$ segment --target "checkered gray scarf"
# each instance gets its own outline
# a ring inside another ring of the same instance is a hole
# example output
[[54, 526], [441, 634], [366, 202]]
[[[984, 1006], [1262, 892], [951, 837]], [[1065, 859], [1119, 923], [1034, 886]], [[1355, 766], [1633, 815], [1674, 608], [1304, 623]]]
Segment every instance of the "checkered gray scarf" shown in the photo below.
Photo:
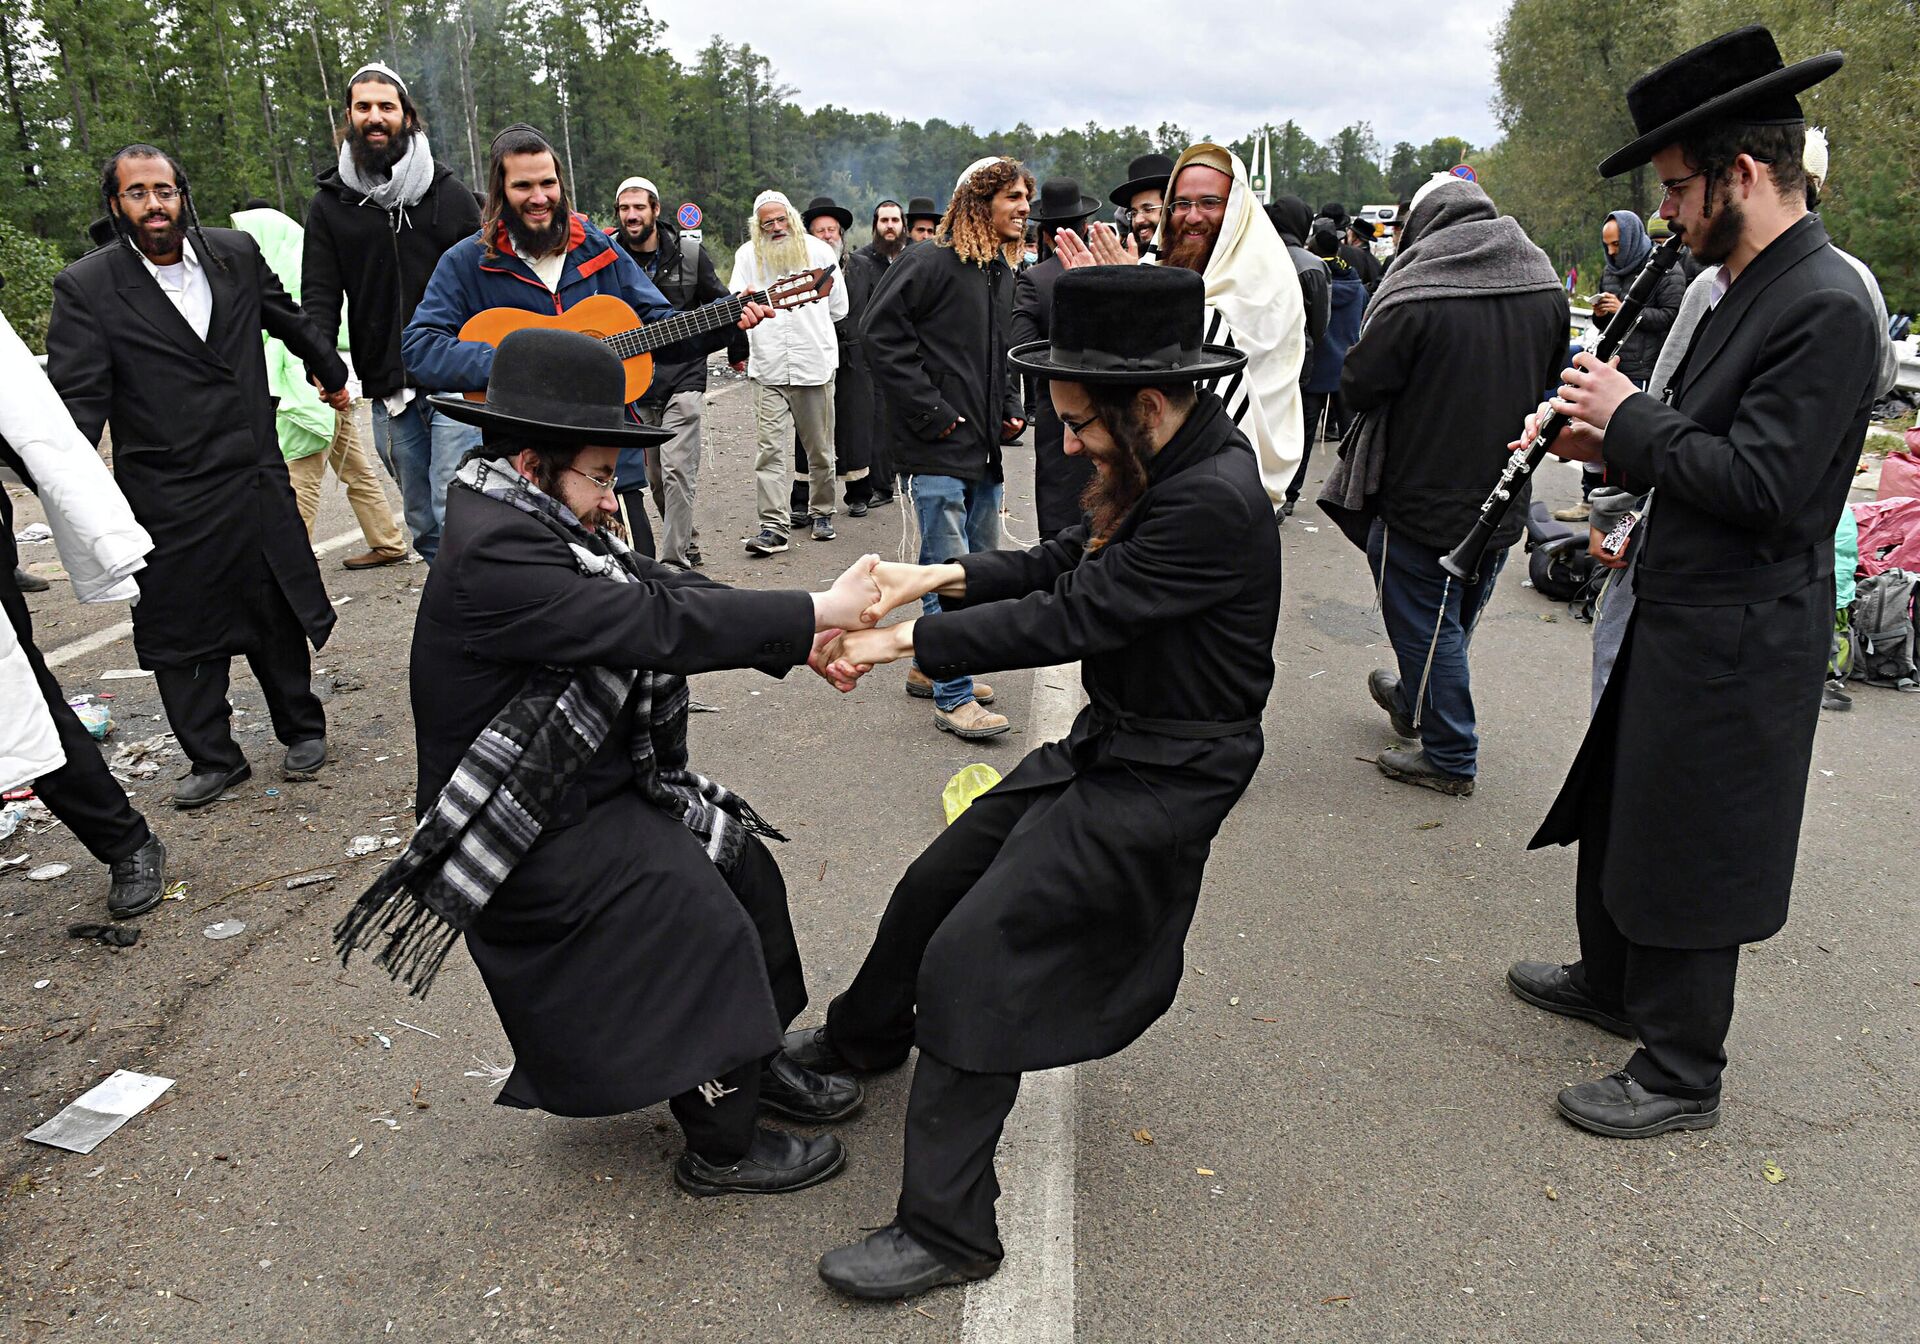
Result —
[[[457, 937], [471, 928], [494, 893], [537, 840], [570, 784], [593, 759], [630, 696], [637, 696], [629, 752], [638, 791], [701, 838], [714, 865], [730, 873], [741, 858], [749, 834], [785, 840], [742, 799], [686, 767], [689, 690], [683, 676], [617, 668], [543, 666], [536, 669], [475, 740], [397, 859], [383, 871], [334, 929], [334, 943], [345, 963], [353, 951], [386, 940], [375, 961], [423, 997]], [[535, 487], [504, 461], [474, 459], [460, 470], [454, 484], [508, 504], [539, 521], [567, 543], [582, 574], [622, 584], [641, 580], [641, 565], [620, 538], [587, 530], [563, 504]]]

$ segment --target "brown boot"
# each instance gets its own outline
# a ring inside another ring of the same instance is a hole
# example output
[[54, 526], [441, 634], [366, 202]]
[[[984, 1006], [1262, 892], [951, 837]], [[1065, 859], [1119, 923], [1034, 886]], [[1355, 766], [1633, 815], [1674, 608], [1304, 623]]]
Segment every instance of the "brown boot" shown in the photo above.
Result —
[[[910, 667], [907, 674], [906, 689], [909, 696], [921, 699], [932, 699], [934, 695], [934, 684], [918, 667]], [[976, 680], [972, 682], [973, 699], [981, 705], [992, 704], [995, 698], [995, 691], [989, 684]]]
[[977, 701], [967, 700], [951, 711], [945, 711], [935, 708], [934, 719], [938, 728], [966, 740], [976, 740], [998, 736], [1010, 732], [1010, 721], [1004, 716], [982, 708]]
[[402, 563], [406, 558], [407, 551], [403, 548], [398, 550], [375, 549], [343, 560], [343, 568], [350, 570], [362, 570]]

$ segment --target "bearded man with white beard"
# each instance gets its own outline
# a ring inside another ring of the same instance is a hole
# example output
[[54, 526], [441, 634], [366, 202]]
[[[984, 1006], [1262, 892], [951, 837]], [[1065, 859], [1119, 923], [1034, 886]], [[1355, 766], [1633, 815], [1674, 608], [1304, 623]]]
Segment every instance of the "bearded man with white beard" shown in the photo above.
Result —
[[[834, 323], [848, 316], [849, 300], [845, 284], [835, 282], [825, 301], [785, 312], [780, 321], [750, 332], [748, 370], [752, 385], [757, 439], [755, 467], [758, 533], [743, 542], [749, 555], [764, 556], [788, 550], [789, 504], [787, 485], [787, 456], [796, 433], [808, 460], [811, 539], [830, 542], [836, 535], [831, 523], [835, 503], [834, 382], [839, 356]], [[838, 251], [807, 233], [799, 214], [784, 193], [767, 189], [755, 199], [750, 225], [752, 244], [737, 251], [729, 288], [738, 293], [761, 291], [780, 278], [808, 268], [839, 266]]]

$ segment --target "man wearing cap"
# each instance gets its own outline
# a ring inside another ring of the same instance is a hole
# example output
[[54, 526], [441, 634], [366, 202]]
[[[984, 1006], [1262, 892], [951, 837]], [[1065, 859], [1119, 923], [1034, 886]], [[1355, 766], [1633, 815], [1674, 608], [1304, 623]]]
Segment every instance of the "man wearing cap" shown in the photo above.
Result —
[[812, 1124], [842, 1119], [861, 1104], [858, 1083], [817, 1075], [776, 1054], [782, 1028], [807, 1002], [783, 879], [763, 840], [782, 838], [743, 798], [689, 768], [687, 674], [749, 666], [776, 676], [807, 661], [819, 633], [858, 623], [878, 592], [867, 555], [823, 593], [738, 591], [644, 558], [610, 533], [618, 449], [661, 442], [668, 431], [634, 424], [623, 414], [624, 372], [617, 356], [584, 333], [535, 329], [512, 332], [498, 347], [484, 404], [442, 396], [437, 409], [480, 427], [484, 441], [462, 466], [449, 493], [445, 543], [420, 603], [409, 666], [419, 768], [413, 839], [334, 930], [341, 955], [378, 946], [377, 962], [422, 995], [462, 935], [513, 1047], [515, 1062], [498, 1103], [574, 1117], [617, 1115], [667, 1100], [687, 1140], [673, 1179], [694, 1196], [795, 1191], [832, 1177], [845, 1161], [838, 1139], [791, 1135], [755, 1123], [763, 1108]]
[[949, 564], [876, 566], [884, 609], [938, 591], [943, 610], [883, 628], [851, 632], [827, 651], [827, 670], [844, 681], [873, 665], [916, 655], [936, 678], [1080, 660], [1089, 701], [1064, 740], [1038, 747], [934, 841], [896, 886], [864, 964], [819, 1027], [788, 1033], [786, 1054], [813, 1069], [889, 1070], [920, 1048], [908, 1101], [902, 1193], [889, 1226], [820, 1260], [822, 1279], [852, 1297], [895, 1298], [994, 1273], [1003, 1255], [995, 1223], [994, 1147], [1024, 1073], [1113, 1055], [1151, 1026], [1172, 1004], [1212, 839], [1252, 778], [1263, 753], [1261, 718], [1275, 674], [1271, 650], [1281, 593], [1280, 544], [1251, 447], [1205, 384], [1245, 364], [1245, 353], [1203, 343], [1204, 282], [1178, 268], [1102, 267], [1071, 271], [1057, 280], [1050, 339], [1015, 348], [1015, 366], [1048, 382], [1068, 453], [1094, 459], [1086, 519], [1032, 550], [967, 555]]
[[810, 474], [807, 511], [813, 541], [835, 539], [835, 421], [834, 382], [840, 356], [835, 326], [848, 313], [849, 297], [837, 250], [808, 232], [785, 193], [766, 189], [755, 200], [749, 224], [751, 243], [736, 251], [730, 286], [737, 293], [764, 289], [783, 277], [810, 268], [828, 268], [836, 273], [826, 302], [805, 305], [750, 333], [747, 369], [753, 390], [757, 446], [755, 464], [757, 533], [743, 541], [747, 554], [765, 556], [788, 550], [790, 517], [787, 462], [797, 435]]
[[[891, 458], [915, 514], [922, 565], [999, 548], [1004, 478], [1001, 449], [1024, 431], [1026, 410], [1007, 360], [1015, 271], [1022, 254], [1033, 185], [1032, 175], [1014, 159], [995, 156], [975, 161], [960, 174], [937, 240], [909, 247], [870, 300], [865, 335], [875, 379], [884, 391]], [[990, 687], [969, 677], [930, 680], [916, 667], [909, 675], [908, 694], [933, 699], [935, 728], [969, 740], [998, 736], [1011, 730], [1009, 719], [984, 707], [994, 698]], [[929, 592], [925, 600], [927, 613], [938, 611], [939, 597]]]
[[[622, 453], [619, 474], [624, 494], [643, 476], [663, 521], [656, 555], [665, 563], [687, 568], [702, 564], [694, 513], [702, 451], [702, 422], [708, 353], [724, 348], [734, 328], [723, 328], [655, 355], [652, 381], [634, 408], [640, 422], [672, 431], [672, 436], [653, 450], [631, 449]], [[623, 180], [616, 192], [617, 227], [609, 232], [675, 310], [685, 312], [729, 296], [700, 240], [685, 237], [662, 211], [658, 190], [648, 178], [636, 176]]]
[[[1084, 237], [1088, 221], [1101, 205], [1094, 197], [1082, 193], [1076, 180], [1063, 178], [1043, 182], [1030, 221], [1039, 225], [1043, 260], [1021, 272], [1016, 281], [1010, 336], [1015, 345], [1046, 341], [1049, 333], [1055, 283], [1064, 270], [1052, 246], [1052, 234], [1062, 228]], [[1063, 450], [1064, 430], [1043, 387], [1036, 388], [1033, 463], [1037, 535], [1044, 541], [1081, 521], [1080, 497], [1093, 477], [1093, 462], [1084, 454], [1069, 456]]]
[[1608, 177], [1650, 162], [1665, 190], [1661, 213], [1714, 275], [1715, 301], [1664, 387], [1640, 391], [1626, 375], [1582, 352], [1550, 405], [1572, 419], [1553, 445], [1561, 456], [1603, 463], [1608, 479], [1656, 489], [1656, 503], [1636, 535], [1635, 600], [1621, 649], [1570, 774], [1532, 844], [1579, 844], [1575, 907], [1581, 957], [1572, 963], [1518, 962], [1507, 984], [1524, 1000], [1641, 1042], [1623, 1069], [1559, 1093], [1561, 1115], [1603, 1136], [1634, 1138], [1717, 1124], [1741, 946], [1776, 934], [1787, 913], [1834, 610], [1833, 536], [1862, 446], [1881, 367], [1867, 288], [1807, 208], [1804, 119], [1796, 96], [1841, 67], [1839, 51], [1786, 66], [1768, 30], [1753, 25], [1708, 41], [1634, 82], [1625, 97], [1638, 137], [1600, 165]]
[[910, 198], [905, 214], [908, 243], [915, 243], [933, 240], [937, 233], [942, 219], [942, 212], [931, 197], [915, 196]]
[[1109, 201], [1126, 212], [1132, 252], [1135, 257], [1147, 255], [1160, 225], [1165, 197], [1174, 166], [1172, 157], [1156, 152], [1136, 157], [1129, 163], [1128, 180], [1110, 192]]
[[[318, 176], [318, 188], [307, 209], [301, 268], [301, 306], [328, 340], [336, 340], [344, 309], [354, 369], [370, 402], [375, 449], [401, 491], [405, 520], [416, 550], [429, 564], [437, 553], [446, 488], [469, 436], [457, 422], [443, 421], [436, 436], [435, 418], [402, 354], [402, 335], [442, 254], [478, 229], [479, 213], [470, 188], [432, 155], [424, 124], [401, 76], [375, 61], [356, 70], [347, 80], [344, 130], [336, 166]], [[359, 556], [344, 562], [352, 568], [378, 556]]]

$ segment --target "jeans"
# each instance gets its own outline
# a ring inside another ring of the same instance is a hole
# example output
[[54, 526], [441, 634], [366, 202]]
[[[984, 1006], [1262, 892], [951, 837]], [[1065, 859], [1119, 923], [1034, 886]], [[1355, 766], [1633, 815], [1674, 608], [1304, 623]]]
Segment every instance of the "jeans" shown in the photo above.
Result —
[[[912, 498], [920, 539], [919, 564], [944, 563], [969, 553], [1001, 548], [1000, 515], [1004, 484], [991, 481], [966, 481], [950, 476], [916, 474], [902, 477], [904, 487]], [[971, 676], [933, 682], [936, 708], [950, 712], [973, 698]], [[937, 614], [940, 609], [938, 596], [930, 593], [923, 600], [923, 615]]]
[[[1474, 629], [1490, 597], [1508, 552], [1490, 549], [1476, 584], [1451, 578], [1438, 563], [1445, 553], [1405, 538], [1393, 538], [1385, 520], [1375, 519], [1368, 540], [1368, 560], [1379, 590], [1381, 614], [1398, 660], [1401, 709], [1416, 720], [1425, 754], [1437, 769], [1467, 779], [1475, 776], [1478, 739], [1469, 679], [1468, 652]], [[1416, 708], [1410, 699], [1417, 694], [1425, 676], [1425, 700]]]
[[406, 521], [415, 549], [429, 565], [437, 554], [444, 518], [447, 489], [465, 453], [482, 441], [479, 428], [436, 413], [420, 392], [399, 416], [390, 415], [382, 398], [372, 401], [372, 423], [376, 449], [381, 461], [401, 489]]

